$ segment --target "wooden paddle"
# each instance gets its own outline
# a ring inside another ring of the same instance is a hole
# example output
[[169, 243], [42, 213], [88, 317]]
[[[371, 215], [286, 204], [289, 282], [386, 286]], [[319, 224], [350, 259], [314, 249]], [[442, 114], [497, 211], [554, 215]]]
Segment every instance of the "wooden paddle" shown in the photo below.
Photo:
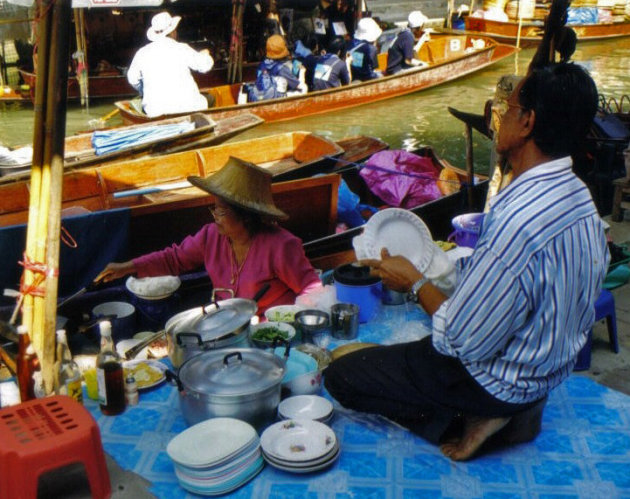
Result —
[[95, 130], [103, 128], [106, 126], [106, 122], [115, 116], [120, 112], [119, 108], [115, 108], [114, 110], [104, 116], [100, 118], [89, 120], [88, 124], [91, 130]]

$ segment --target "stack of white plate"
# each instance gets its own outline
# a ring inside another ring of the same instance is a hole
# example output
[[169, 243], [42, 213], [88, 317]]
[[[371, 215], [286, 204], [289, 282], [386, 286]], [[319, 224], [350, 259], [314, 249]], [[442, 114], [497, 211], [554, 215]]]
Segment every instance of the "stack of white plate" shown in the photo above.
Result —
[[213, 418], [194, 425], [172, 439], [167, 446], [167, 453], [174, 463], [175, 473], [181, 486], [191, 492], [203, 495], [221, 495], [236, 489], [249, 481], [262, 469], [264, 463], [261, 453], [260, 440], [254, 428], [246, 422], [232, 418]]
[[333, 412], [333, 406], [331, 402], [323, 397], [314, 395], [297, 395], [285, 399], [278, 405], [278, 413], [281, 419], [305, 419], [317, 421], [324, 423], [328, 422], [332, 418]]
[[307, 473], [322, 470], [333, 464], [339, 456], [340, 452], [339, 443], [333, 430], [322, 422], [302, 419], [292, 419], [279, 422], [267, 428], [263, 433], [260, 441], [264, 459], [272, 466], [278, 469], [293, 473]]

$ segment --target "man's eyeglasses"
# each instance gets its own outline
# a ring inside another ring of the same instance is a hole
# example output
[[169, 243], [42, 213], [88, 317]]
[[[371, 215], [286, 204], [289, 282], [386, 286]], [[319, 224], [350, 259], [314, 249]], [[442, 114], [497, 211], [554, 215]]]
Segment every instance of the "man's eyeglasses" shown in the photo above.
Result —
[[215, 218], [219, 217], [222, 218], [226, 216], [230, 213], [230, 210], [226, 208], [219, 208], [213, 205], [209, 207], [209, 210], [213, 216]]

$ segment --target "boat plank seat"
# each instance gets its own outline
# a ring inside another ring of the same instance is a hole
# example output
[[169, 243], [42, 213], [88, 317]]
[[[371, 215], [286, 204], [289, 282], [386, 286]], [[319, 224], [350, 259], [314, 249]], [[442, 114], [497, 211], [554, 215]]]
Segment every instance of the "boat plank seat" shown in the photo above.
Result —
[[240, 84], [232, 85], [223, 85], [204, 89], [200, 92], [206, 93], [214, 97], [215, 101], [213, 107], [224, 107], [236, 105], [238, 102], [238, 95], [240, 88]]
[[436, 37], [423, 44], [419, 51], [418, 55], [419, 59], [430, 64], [438, 64], [444, 61], [465, 53], [467, 36], [462, 35], [460, 36]]

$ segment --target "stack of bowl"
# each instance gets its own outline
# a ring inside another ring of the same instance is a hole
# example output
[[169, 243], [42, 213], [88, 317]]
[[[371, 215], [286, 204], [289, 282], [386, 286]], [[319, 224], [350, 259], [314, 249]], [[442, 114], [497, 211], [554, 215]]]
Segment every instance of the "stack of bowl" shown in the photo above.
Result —
[[326, 423], [332, 418], [333, 412], [333, 406], [331, 402], [324, 397], [313, 395], [298, 395], [284, 399], [279, 405], [278, 410], [278, 414], [281, 419], [306, 419]]
[[167, 453], [174, 463], [175, 473], [181, 486], [191, 492], [203, 495], [222, 495], [234, 490], [251, 480], [262, 468], [264, 464], [261, 452], [260, 440], [254, 428], [246, 422], [232, 418], [213, 418], [194, 425], [172, 439], [167, 446]]

